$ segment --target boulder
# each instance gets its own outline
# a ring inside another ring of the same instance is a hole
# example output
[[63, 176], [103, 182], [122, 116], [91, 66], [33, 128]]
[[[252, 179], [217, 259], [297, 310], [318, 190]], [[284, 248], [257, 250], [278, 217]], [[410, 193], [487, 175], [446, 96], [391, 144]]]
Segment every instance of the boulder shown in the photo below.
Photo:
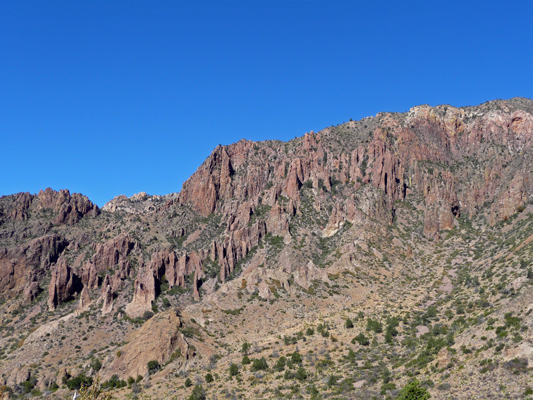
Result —
[[107, 284], [103, 292], [102, 296], [103, 298], [102, 315], [106, 315], [112, 312], [113, 307], [114, 293], [111, 285]]
[[89, 292], [86, 287], [83, 287], [83, 288], [79, 297], [79, 300], [77, 310], [80, 313], [85, 311], [90, 307], [91, 303], [91, 299], [89, 293]]
[[149, 272], [144, 272], [142, 276], [138, 277], [135, 281], [134, 287], [135, 287], [132, 301], [126, 306], [126, 314], [131, 318], [141, 317], [146, 311], [151, 311], [153, 302], [156, 297], [156, 282], [153, 274]]
[[147, 366], [148, 362], [154, 360], [163, 365], [170, 360], [172, 355], [178, 350], [182, 357], [188, 358], [192, 355], [187, 342], [179, 330], [181, 326], [181, 321], [177, 314], [174, 310], [169, 310], [155, 315], [149, 320], [138, 330], [131, 333], [126, 339], [127, 344], [121, 348], [121, 355], [109, 361], [104, 366], [101, 372], [101, 378], [105, 380], [116, 374], [121, 379], [126, 379], [131, 376], [135, 377], [139, 375], [144, 376], [147, 374], [148, 370]]

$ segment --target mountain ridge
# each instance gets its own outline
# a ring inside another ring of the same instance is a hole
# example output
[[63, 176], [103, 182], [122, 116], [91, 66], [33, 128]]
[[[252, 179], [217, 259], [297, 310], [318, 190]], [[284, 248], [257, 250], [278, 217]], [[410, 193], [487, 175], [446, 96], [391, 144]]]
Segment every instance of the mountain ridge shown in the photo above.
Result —
[[[435, 398], [469, 398], [475, 387], [488, 393], [497, 389], [481, 371], [488, 364], [514, 395], [522, 396], [529, 384], [526, 371], [533, 351], [529, 327], [532, 322], [522, 304], [530, 301], [529, 268], [533, 156], [533, 100], [522, 98], [492, 101], [473, 107], [417, 106], [404, 113], [383, 113], [309, 133], [288, 142], [243, 140], [227, 146], [217, 146], [177, 194], [118, 196], [99, 208], [83, 195], [47, 189], [35, 195], [24, 193], [0, 197], [0, 289], [2, 326], [0, 372], [13, 393], [20, 393], [25, 381], [52, 398], [65, 395], [67, 387], [52, 391], [80, 375], [96, 376], [95, 359], [100, 363], [99, 374], [111, 388], [139, 373], [146, 392], [157, 397], [171, 393], [150, 385], [151, 380], [183, 383], [175, 396], [189, 396], [185, 378], [193, 372], [210, 397], [217, 396], [217, 386], [199, 375], [203, 368], [220, 376], [214, 380], [226, 397], [247, 396], [243, 388], [254, 391], [253, 398], [278, 398], [296, 395], [292, 386], [299, 385], [303, 398], [393, 398], [411, 377], [428, 376], [424, 384]], [[290, 366], [281, 377], [271, 368], [261, 377], [239, 360], [241, 344], [252, 342], [255, 353], [280, 361], [279, 352], [307, 350], [298, 379]], [[166, 344], [161, 349], [138, 353], [130, 342], [145, 346], [158, 331]], [[220, 378], [228, 364], [240, 365], [235, 379]], [[73, 357], [67, 368], [58, 367], [57, 351]], [[81, 327], [95, 332], [81, 341], [74, 340]], [[504, 325], [493, 331], [494, 323], [489, 315], [500, 316]], [[121, 388], [113, 393], [119, 397], [140, 395]], [[323, 374], [346, 385], [320, 382]], [[158, 372], [150, 369], [148, 360], [165, 367]], [[465, 389], [463, 379], [470, 379], [477, 385]], [[476, 357], [488, 355], [479, 370]], [[13, 344], [14, 332], [20, 332], [17, 347]], [[365, 343], [365, 334], [373, 338], [372, 347]], [[131, 391], [141, 390], [140, 385], [130, 383]], [[50, 332], [65, 339], [47, 339]], [[505, 367], [515, 358], [518, 366]], [[393, 361], [378, 363], [379, 356]]]

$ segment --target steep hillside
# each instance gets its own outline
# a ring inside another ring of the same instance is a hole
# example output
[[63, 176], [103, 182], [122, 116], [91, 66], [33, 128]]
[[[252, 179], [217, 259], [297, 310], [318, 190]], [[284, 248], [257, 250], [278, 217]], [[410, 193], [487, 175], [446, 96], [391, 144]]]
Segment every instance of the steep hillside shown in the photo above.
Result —
[[7, 396], [63, 398], [82, 383], [98, 378], [115, 398], [223, 398], [276, 399], [285, 398], [380, 399], [393, 398], [414, 378], [436, 398], [525, 398], [532, 393], [533, 339], [533, 272], [530, 264], [533, 248], [533, 100], [518, 98], [492, 101], [475, 107], [417, 106], [405, 113], [386, 113], [333, 126], [290, 141], [241, 142], [217, 147], [177, 193], [154, 197], [142, 192], [132, 197], [118, 196], [100, 209], [83, 195], [47, 189], [37, 194], [22, 193], [0, 197], [0, 381]]

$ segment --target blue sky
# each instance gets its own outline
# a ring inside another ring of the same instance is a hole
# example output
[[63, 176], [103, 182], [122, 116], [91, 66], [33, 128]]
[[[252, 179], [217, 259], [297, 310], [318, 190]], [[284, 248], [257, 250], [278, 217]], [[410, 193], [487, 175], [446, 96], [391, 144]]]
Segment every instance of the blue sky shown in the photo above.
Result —
[[240, 140], [291, 139], [310, 131], [386, 111], [403, 112], [418, 104], [467, 106], [499, 98], [533, 97], [533, 32], [530, 19], [533, 11], [532, 1], [302, 1], [115, 1], [0, 1], [0, 129], [2, 165], [0, 175], [0, 196], [25, 191], [35, 193], [47, 187], [83, 193], [100, 206], [118, 194], [130, 196], [143, 190], [150, 194], [175, 193], [218, 144], [229, 144]]

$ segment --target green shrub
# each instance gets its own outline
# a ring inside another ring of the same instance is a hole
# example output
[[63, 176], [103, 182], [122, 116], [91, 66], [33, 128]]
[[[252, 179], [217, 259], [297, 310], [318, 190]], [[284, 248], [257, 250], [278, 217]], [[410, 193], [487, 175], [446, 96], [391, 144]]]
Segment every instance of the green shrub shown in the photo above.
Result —
[[246, 355], [247, 355], [249, 350], [250, 350], [251, 346], [248, 342], [244, 342], [242, 345], [241, 350], [242, 353]]
[[108, 393], [103, 393], [103, 388], [100, 386], [98, 377], [89, 387], [83, 386], [80, 388], [79, 393], [78, 400], [111, 400], [114, 398]]
[[365, 346], [366, 346], [370, 344], [370, 342], [368, 338], [362, 333], [359, 333], [359, 335], [352, 339], [352, 344], [355, 344], [357, 341], [360, 345]]
[[261, 359], [254, 359], [253, 361], [251, 370], [253, 371], [257, 371], [264, 370], [262, 371], [268, 370], [268, 365], [266, 360], [263, 356]]
[[196, 385], [193, 390], [191, 394], [188, 399], [189, 400], [204, 400], [206, 399], [206, 395], [204, 390], [202, 386], [200, 385]]
[[154, 313], [150, 311], [145, 311], [142, 317], [143, 320], [147, 320], [151, 318], [152, 316], [153, 318]]
[[282, 356], [277, 360], [277, 361], [273, 368], [277, 371], [279, 372], [283, 371], [286, 365], [286, 358]]
[[77, 376], [77, 377], [69, 379], [66, 382], [67, 387], [71, 390], [78, 390], [83, 387], [88, 387], [92, 385], [93, 381], [94, 380], [90, 377], [85, 376], [84, 374], [81, 374]]
[[236, 364], [232, 363], [230, 366], [229, 371], [231, 377], [236, 376], [239, 372], [238, 366]]
[[402, 388], [397, 397], [396, 400], [425, 400], [431, 397], [429, 393], [425, 387], [421, 387], [418, 380], [414, 379], [408, 383]]
[[95, 358], [90, 364], [92, 369], [96, 372], [97, 372], [101, 369], [102, 365], [101, 361], [99, 359]]
[[367, 322], [367, 326], [366, 330], [369, 331], [373, 331], [376, 333], [381, 333], [383, 330], [383, 325], [377, 320], [373, 320], [372, 318], [368, 318]]
[[112, 389], [125, 387], [127, 384], [124, 380], [120, 380], [117, 374], [114, 374], [110, 379], [102, 384], [102, 388], [108, 388]]
[[306, 370], [302, 367], [299, 367], [296, 373], [296, 379], [302, 381], [307, 379], [307, 374]]
[[152, 360], [147, 363], [148, 373], [151, 375], [155, 373], [160, 370], [160, 365], [158, 361], [156, 360]]
[[291, 362], [297, 364], [302, 364], [302, 357], [300, 353], [296, 352], [295, 352], [291, 354]]

